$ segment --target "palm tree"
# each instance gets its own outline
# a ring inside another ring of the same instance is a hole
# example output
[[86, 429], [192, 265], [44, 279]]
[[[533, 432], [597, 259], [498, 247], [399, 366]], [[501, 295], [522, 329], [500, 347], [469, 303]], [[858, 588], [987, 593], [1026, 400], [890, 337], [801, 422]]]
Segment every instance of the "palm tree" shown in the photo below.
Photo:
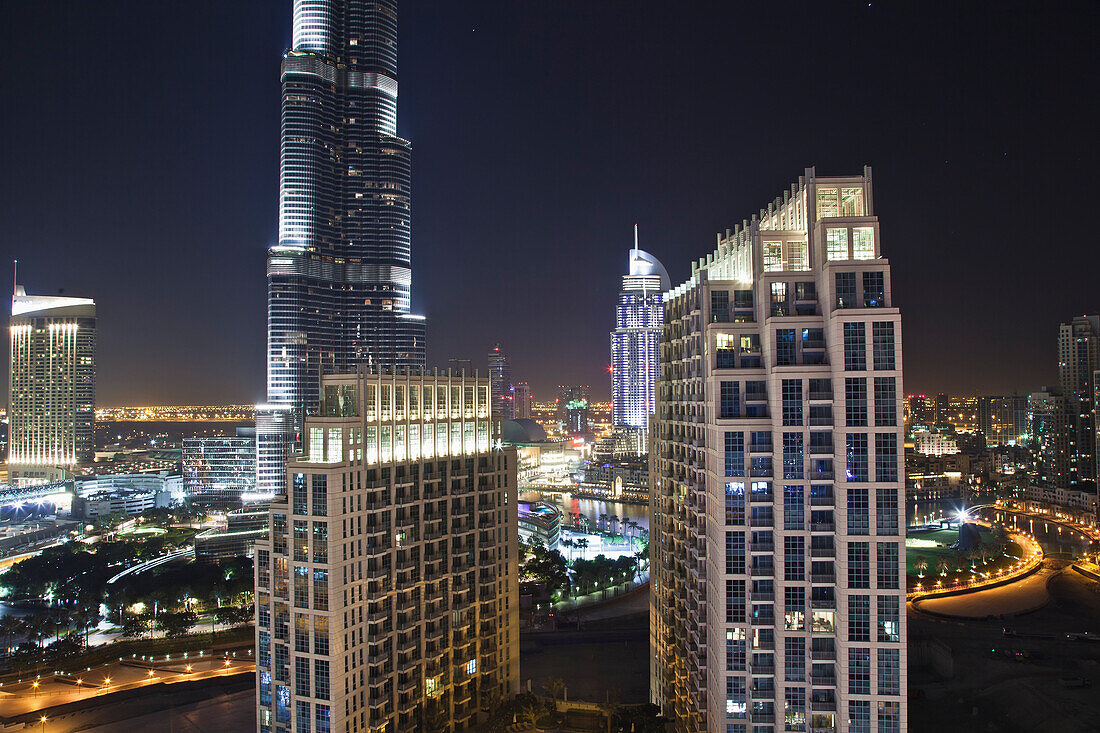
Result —
[[916, 560], [914, 564], [915, 567], [918, 571], [918, 578], [924, 578], [924, 572], [929, 568], [929, 563], [927, 559], [922, 557]]
[[555, 711], [557, 710], [557, 703], [559, 699], [563, 697], [566, 689], [565, 681], [560, 678], [550, 678], [544, 683], [543, 688], [551, 698], [553, 702]]
[[946, 577], [947, 572], [950, 566], [950, 565], [946, 557], [941, 557], [937, 563], [937, 567], [941, 576]]
[[0, 619], [0, 632], [5, 638], [6, 642], [5, 647], [5, 651], [11, 649], [13, 637], [21, 631], [23, 627], [22, 621], [18, 617], [12, 616], [5, 616]]
[[606, 694], [605, 702], [599, 705], [607, 717], [607, 733], [611, 733], [613, 723], [619, 715], [621, 711], [621, 707], [618, 701], [618, 695], [616, 691], [612, 691]]

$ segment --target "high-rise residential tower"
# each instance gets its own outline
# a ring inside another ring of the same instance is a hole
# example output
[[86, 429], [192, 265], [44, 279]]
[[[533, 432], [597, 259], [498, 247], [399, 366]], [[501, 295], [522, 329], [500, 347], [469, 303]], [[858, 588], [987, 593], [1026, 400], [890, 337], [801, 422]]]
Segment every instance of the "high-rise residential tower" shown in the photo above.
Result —
[[666, 294], [664, 331], [650, 461], [652, 698], [680, 731], [721, 733], [782, 730], [858, 732], [906, 730], [906, 645], [901, 323], [891, 293], [890, 266], [880, 251], [879, 223], [874, 211], [870, 168], [859, 177], [823, 178], [812, 169], [757, 216], [719, 237], [716, 251], [693, 264], [691, 278]]
[[13, 294], [10, 324], [11, 339], [8, 406], [9, 440], [8, 468], [10, 481], [17, 484], [39, 483], [64, 478], [64, 474], [82, 461], [91, 460], [94, 454], [95, 385], [96, 373], [96, 308], [93, 300], [73, 297], [27, 295], [23, 287], [17, 285]]
[[1059, 464], [1059, 430], [1063, 422], [1064, 400], [1057, 390], [1044, 387], [1042, 391], [1028, 394], [1028, 447], [1032, 456], [1032, 478], [1040, 486], [1055, 486], [1057, 482], [1057, 472]]
[[515, 386], [512, 380], [511, 361], [499, 342], [488, 352], [488, 367], [493, 411], [503, 419], [511, 420], [515, 419]]
[[618, 433], [626, 432], [635, 437], [633, 442], [640, 453], [646, 450], [649, 418], [654, 412], [656, 382], [659, 371], [659, 346], [663, 325], [663, 295], [670, 287], [669, 276], [663, 265], [652, 255], [638, 248], [636, 225], [634, 246], [628, 257], [628, 273], [622, 277], [622, 286], [617, 303], [615, 327], [611, 334], [611, 347], [613, 427]]
[[1071, 322], [1060, 324], [1058, 345], [1059, 381], [1063, 407], [1058, 438], [1058, 459], [1056, 469], [1057, 488], [1078, 489], [1085, 483], [1095, 487], [1096, 475], [1096, 436], [1094, 406], [1094, 374], [1100, 367], [1100, 316], [1076, 316]]
[[418, 370], [366, 370], [351, 375], [325, 375], [319, 413], [305, 417], [306, 450], [288, 464], [283, 488], [270, 504], [269, 538], [256, 542], [256, 644], [258, 729], [263, 733], [408, 732], [474, 729], [494, 703], [519, 692], [517, 463], [515, 449], [497, 449], [500, 420], [491, 414], [489, 384], [485, 377]]
[[[424, 357], [424, 319], [411, 313], [411, 144], [397, 136], [397, 0], [295, 0], [293, 7], [293, 39], [282, 65], [282, 128], [278, 240], [268, 251], [268, 408], [290, 407], [288, 433], [298, 445], [303, 416], [318, 409], [321, 374], [351, 371], [360, 363], [383, 366], [423, 366]], [[266, 446], [279, 447], [274, 440], [259, 440], [258, 468], [273, 461], [262, 453]], [[257, 482], [270, 485], [270, 478], [260, 474]]]

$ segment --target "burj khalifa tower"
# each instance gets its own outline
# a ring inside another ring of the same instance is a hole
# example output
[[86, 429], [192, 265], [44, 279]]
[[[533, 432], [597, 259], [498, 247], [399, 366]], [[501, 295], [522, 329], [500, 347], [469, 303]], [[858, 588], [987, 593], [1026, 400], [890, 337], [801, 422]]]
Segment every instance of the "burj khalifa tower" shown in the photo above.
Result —
[[411, 143], [397, 136], [397, 4], [395, 0], [293, 0], [293, 44], [282, 63], [282, 107], [278, 242], [270, 247], [267, 262], [268, 290], [267, 403], [257, 408], [257, 492], [268, 494], [280, 492], [285, 484], [285, 461], [293, 445], [299, 445], [302, 416], [319, 408], [320, 374], [352, 371], [360, 364], [395, 367], [423, 367], [425, 350], [425, 319], [411, 313]]

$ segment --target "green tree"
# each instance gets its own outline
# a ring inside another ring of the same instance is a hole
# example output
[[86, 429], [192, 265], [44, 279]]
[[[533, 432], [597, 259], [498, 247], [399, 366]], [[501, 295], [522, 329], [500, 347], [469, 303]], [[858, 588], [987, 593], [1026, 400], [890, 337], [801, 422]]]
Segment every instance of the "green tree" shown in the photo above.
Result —
[[186, 635], [198, 622], [197, 614], [191, 611], [176, 612], [162, 613], [157, 622], [160, 629], [164, 631], [166, 636], [174, 638]]

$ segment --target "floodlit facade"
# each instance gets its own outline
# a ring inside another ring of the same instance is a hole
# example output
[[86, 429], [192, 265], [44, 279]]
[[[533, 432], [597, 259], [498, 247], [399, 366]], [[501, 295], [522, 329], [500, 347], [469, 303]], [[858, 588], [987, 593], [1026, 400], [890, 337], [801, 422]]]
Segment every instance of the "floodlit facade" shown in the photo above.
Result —
[[[423, 366], [425, 321], [411, 312], [411, 144], [397, 136], [397, 4], [395, 0], [297, 0], [293, 4], [293, 39], [282, 65], [282, 129], [278, 239], [268, 254], [268, 403], [293, 409], [288, 434], [293, 441], [299, 437], [303, 416], [318, 409], [320, 374], [353, 371], [359, 363], [387, 366]], [[269, 493], [276, 488], [261, 471], [259, 491]], [[279, 451], [278, 441], [259, 441], [259, 450]], [[274, 464], [278, 457], [259, 456], [258, 464]]]
[[960, 452], [957, 446], [956, 435], [941, 429], [930, 430], [922, 429], [913, 431], [912, 435], [915, 453], [935, 456], [952, 455]]
[[869, 167], [860, 177], [821, 178], [812, 169], [757, 216], [719, 238], [715, 253], [693, 264], [691, 278], [665, 295], [665, 321], [650, 458], [652, 698], [680, 731], [727, 733], [786, 731], [888, 732], [906, 730], [906, 649], [901, 317], [892, 300], [889, 262], [882, 256]]
[[516, 418], [515, 403], [515, 386], [512, 380], [511, 360], [498, 342], [488, 354], [488, 364], [492, 406], [493, 412], [500, 416], [500, 419], [512, 420]]
[[13, 294], [10, 324], [10, 358], [8, 415], [9, 427], [9, 480], [16, 485], [42, 483], [64, 477], [64, 472], [94, 457], [95, 384], [96, 372], [96, 309], [93, 299], [27, 295], [23, 287], [17, 285]]
[[256, 445], [255, 430], [247, 429], [239, 429], [235, 436], [193, 437], [183, 439], [181, 462], [185, 495], [192, 500], [238, 503], [255, 494], [256, 470]]
[[637, 248], [637, 227], [635, 227], [635, 247], [629, 252], [628, 273], [622, 277], [622, 285], [616, 308], [616, 326], [611, 335], [611, 347], [613, 427], [616, 433], [634, 435], [635, 452], [644, 452], [648, 443], [648, 424], [655, 406], [655, 386], [659, 370], [659, 346], [663, 324], [663, 293], [671, 287], [669, 277], [663, 265], [652, 255]]
[[354, 731], [416, 732], [443, 725], [449, 730], [471, 729], [491, 704], [519, 691], [517, 466], [515, 450], [499, 448], [499, 420], [491, 414], [489, 380], [471, 375], [365, 369], [353, 375], [325, 375], [319, 414], [306, 417], [304, 452], [290, 461], [283, 490], [271, 503], [268, 540], [256, 541], [256, 621], [258, 729], [264, 733]]

